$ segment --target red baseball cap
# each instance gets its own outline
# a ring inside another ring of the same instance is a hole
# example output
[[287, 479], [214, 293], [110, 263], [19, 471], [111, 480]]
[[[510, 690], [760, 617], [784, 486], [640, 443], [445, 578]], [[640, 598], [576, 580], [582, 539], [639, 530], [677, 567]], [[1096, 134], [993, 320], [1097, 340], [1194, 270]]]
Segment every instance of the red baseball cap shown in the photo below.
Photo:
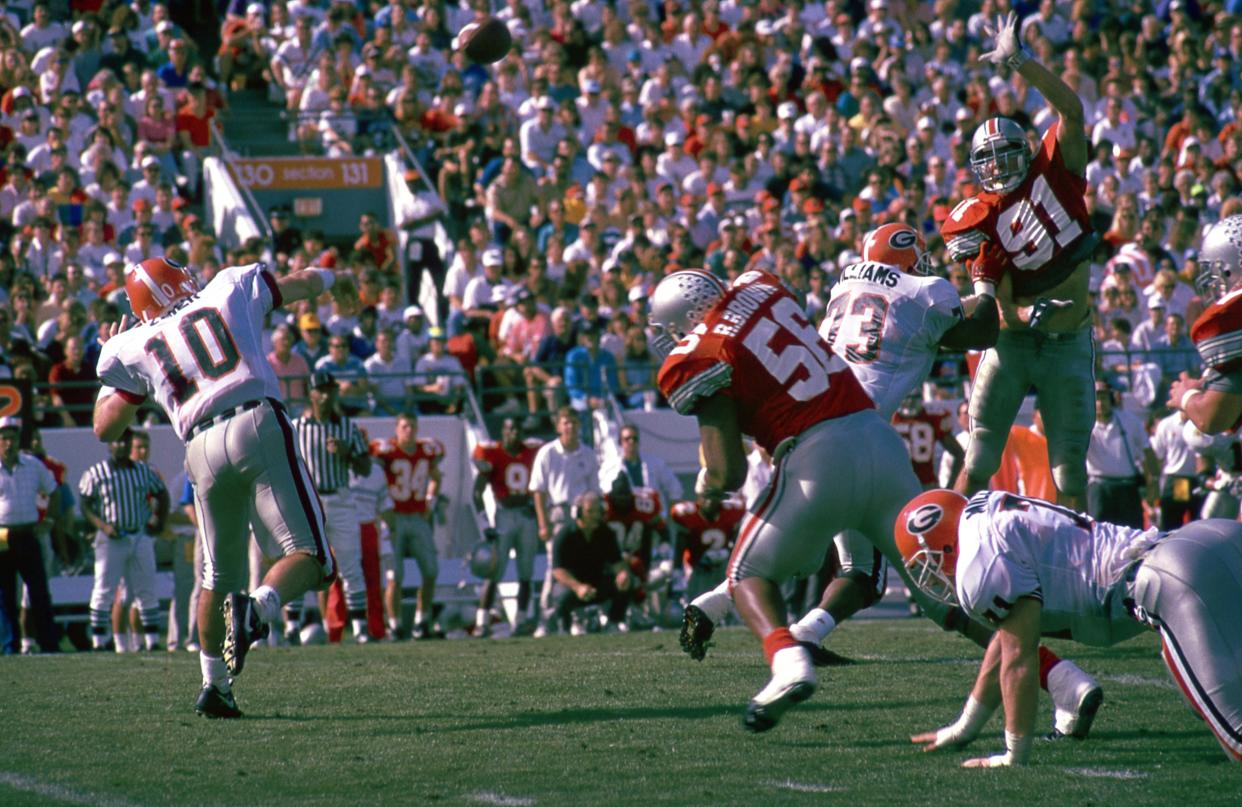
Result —
[[706, 185], [706, 192], [708, 196], [723, 193], [723, 188], [719, 183], [711, 182]]
[[871, 210], [871, 203], [861, 197], [857, 197], [853, 200], [852, 205], [853, 209], [858, 212], [869, 211]]

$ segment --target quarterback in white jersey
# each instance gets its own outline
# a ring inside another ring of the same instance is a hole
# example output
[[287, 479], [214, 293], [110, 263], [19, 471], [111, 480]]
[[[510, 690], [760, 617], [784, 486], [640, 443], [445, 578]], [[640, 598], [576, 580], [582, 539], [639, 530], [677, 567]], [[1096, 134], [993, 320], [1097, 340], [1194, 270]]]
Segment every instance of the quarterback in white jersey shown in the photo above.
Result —
[[[94, 410], [94, 430], [106, 442], [124, 431], [147, 398], [154, 398], [163, 408], [186, 445], [187, 474], [193, 484], [204, 553], [203, 587], [198, 616], [203, 684], [194, 709], [209, 718], [240, 718], [229, 677], [239, 675], [250, 644], [266, 635], [268, 624], [280, 618], [280, 606], [332, 581], [337, 569], [325, 536], [323, 512], [293, 438], [293, 429], [279, 397], [279, 387], [259, 342], [265, 315], [284, 303], [313, 298], [334, 285], [335, 275], [325, 270], [302, 270], [278, 279], [262, 264], [226, 269], [201, 290], [189, 271], [161, 257], [127, 267], [126, 291], [139, 324], [131, 328], [105, 327], [97, 372], [104, 384]], [[251, 526], [260, 537], [279, 545], [284, 553], [250, 597], [238, 593], [247, 580], [247, 542]], [[348, 284], [338, 285], [333, 293], [346, 302], [355, 294]]]
[[1061, 637], [1099, 646], [1111, 646], [1150, 628], [1161, 632], [1164, 660], [1188, 703], [1206, 721], [1228, 756], [1242, 763], [1242, 638], [1237, 608], [1242, 599], [1242, 523], [1217, 519], [1200, 520], [1168, 533], [1101, 523], [1065, 507], [1009, 493], [983, 491], [968, 500], [953, 491], [937, 490], [920, 495], [907, 504], [895, 523], [895, 539], [912, 576], [928, 595], [945, 602], [959, 602], [969, 614], [997, 628], [961, 717], [953, 724], [911, 738], [927, 750], [962, 747], [978, 735], [999, 702], [1004, 708], [1006, 753], [967, 761], [970, 767], [996, 767], [1024, 762], [1029, 756], [1034, 727], [1034, 706], [1041, 667], [1035, 648], [1041, 635]]
[[153, 397], [166, 412], [179, 436], [185, 441], [191, 428], [204, 418], [248, 401], [281, 398], [279, 384], [261, 346], [264, 316], [283, 301], [274, 277], [261, 263], [221, 271], [209, 285], [163, 315], [138, 324], [104, 344], [96, 370], [101, 381], [126, 399]]
[[[954, 287], [944, 278], [928, 275], [928, 258], [921, 235], [907, 225], [893, 222], [868, 233], [863, 240], [862, 261], [846, 267], [834, 288], [819, 332], [837, 355], [847, 361], [885, 419], [891, 419], [905, 397], [925, 380], [940, 346], [955, 350], [987, 348], [994, 345], [999, 325], [995, 304], [978, 304], [982, 298], [972, 297], [965, 305]], [[964, 315], [967, 304], [973, 309], [969, 318]]]

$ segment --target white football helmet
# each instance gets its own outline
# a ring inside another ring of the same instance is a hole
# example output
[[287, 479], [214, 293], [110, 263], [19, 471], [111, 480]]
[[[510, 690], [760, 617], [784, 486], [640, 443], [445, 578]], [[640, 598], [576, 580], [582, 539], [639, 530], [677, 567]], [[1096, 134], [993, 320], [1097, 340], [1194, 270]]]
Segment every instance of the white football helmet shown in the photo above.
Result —
[[1242, 275], [1242, 213], [1225, 218], [1213, 225], [1205, 235], [1199, 253], [1195, 286], [1198, 293], [1205, 302], [1215, 301], [1228, 292]]
[[469, 556], [469, 563], [471, 571], [475, 576], [485, 580], [491, 580], [495, 575], [499, 561], [494, 535], [490, 540], [486, 537], [474, 545]]
[[1025, 132], [1021, 126], [1011, 119], [1000, 117], [988, 118], [978, 127], [972, 137], [970, 152], [970, 166], [984, 191], [1000, 194], [1008, 193], [1018, 186], [1025, 178], [1031, 164], [1031, 155]]
[[650, 350], [662, 361], [683, 337], [691, 331], [704, 319], [708, 312], [724, 295], [727, 289], [724, 282], [709, 272], [699, 269], [687, 269], [673, 272], [661, 280], [652, 294], [649, 303], [649, 327], [648, 340]]

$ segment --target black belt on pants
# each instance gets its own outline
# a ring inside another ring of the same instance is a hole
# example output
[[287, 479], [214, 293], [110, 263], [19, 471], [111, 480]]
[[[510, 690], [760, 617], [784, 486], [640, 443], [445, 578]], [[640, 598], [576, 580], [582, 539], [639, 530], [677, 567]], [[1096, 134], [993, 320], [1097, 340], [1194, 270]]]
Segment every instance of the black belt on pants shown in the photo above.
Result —
[[234, 416], [256, 408], [262, 405], [263, 400], [251, 400], [203, 419], [194, 424], [187, 433], [188, 440], [209, 429], [226, 421]]
[[1092, 477], [1088, 479], [1089, 483], [1118, 485], [1125, 484], [1129, 485], [1134, 484], [1141, 484], [1145, 482], [1144, 477], [1138, 475], [1126, 477]]

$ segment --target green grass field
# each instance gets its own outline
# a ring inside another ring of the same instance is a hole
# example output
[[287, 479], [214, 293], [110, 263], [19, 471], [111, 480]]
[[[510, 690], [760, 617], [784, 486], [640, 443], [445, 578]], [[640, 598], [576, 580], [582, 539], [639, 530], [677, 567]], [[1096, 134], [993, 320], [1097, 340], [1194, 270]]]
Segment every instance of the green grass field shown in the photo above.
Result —
[[[1185, 706], [1158, 659], [1156, 637], [1148, 635], [1106, 651], [1054, 644], [1104, 681], [1107, 696], [1090, 740], [1037, 744], [1032, 766], [979, 772], [956, 767], [965, 754], [922, 754], [906, 740], [911, 732], [937, 727], [957, 716], [981, 654], [972, 645], [923, 621], [850, 622], [835, 633], [830, 646], [862, 663], [824, 672], [817, 694], [766, 735], [750, 736], [739, 726], [744, 703], [768, 678], [757, 643], [743, 629], [722, 630], [706, 662], [696, 664], [679, 651], [675, 632], [588, 637], [255, 650], [235, 688], [246, 719], [208, 722], [191, 711], [199, 683], [197, 656], [187, 654], [5, 658], [0, 666], [0, 804], [189, 805], [432, 804], [585, 805], [602, 804], [951, 804], [1198, 805], [1242, 803], [1242, 769], [1227, 761], [1207, 729]], [[1001, 748], [999, 716], [972, 750], [980, 754]], [[1051, 704], [1043, 697], [1040, 724], [1050, 725]]]

